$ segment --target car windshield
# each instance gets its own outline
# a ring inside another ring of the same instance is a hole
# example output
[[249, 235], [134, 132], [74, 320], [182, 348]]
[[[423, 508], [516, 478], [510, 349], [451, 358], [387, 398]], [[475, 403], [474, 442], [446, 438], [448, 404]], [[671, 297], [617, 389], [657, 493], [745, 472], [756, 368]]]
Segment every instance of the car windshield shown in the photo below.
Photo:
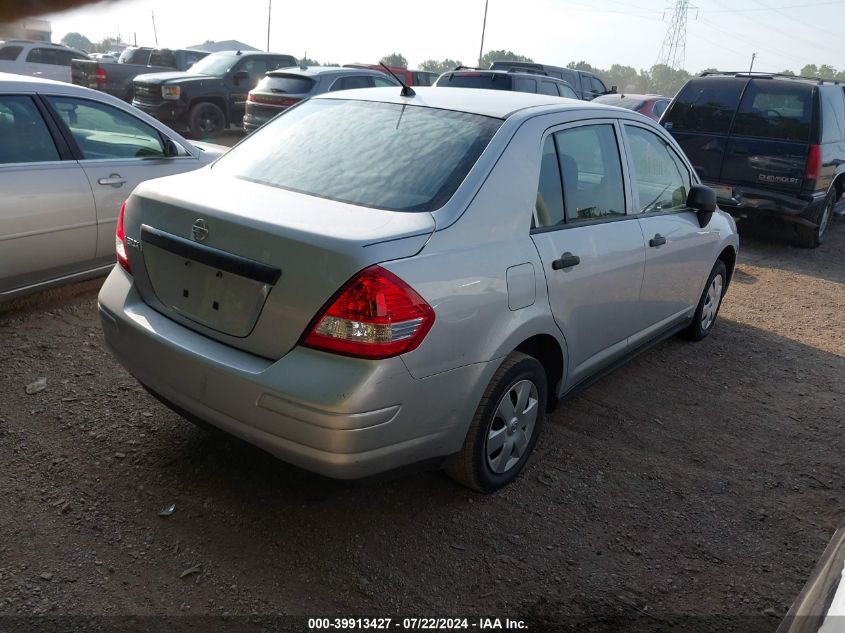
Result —
[[214, 165], [218, 173], [266, 185], [366, 207], [398, 211], [431, 211], [447, 203], [504, 121], [491, 117], [419, 106], [335, 99], [316, 99], [305, 102], [273, 120], [233, 149]]
[[191, 73], [215, 76], [225, 76], [241, 57], [233, 55], [212, 55], [207, 56], [193, 64], [187, 71]]

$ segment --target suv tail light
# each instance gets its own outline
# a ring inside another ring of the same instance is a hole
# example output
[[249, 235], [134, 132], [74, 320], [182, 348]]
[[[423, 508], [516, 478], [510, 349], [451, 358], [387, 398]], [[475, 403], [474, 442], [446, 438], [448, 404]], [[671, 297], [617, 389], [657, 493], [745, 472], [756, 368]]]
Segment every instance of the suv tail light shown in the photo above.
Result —
[[811, 145], [809, 149], [806, 167], [805, 180], [810, 181], [817, 181], [820, 175], [822, 159], [821, 156], [821, 145]]
[[295, 105], [300, 102], [301, 99], [288, 97], [274, 97], [262, 95], [257, 95], [252, 93], [248, 93], [247, 100], [248, 102], [261, 104], [285, 106], [290, 106]]
[[102, 68], [97, 68], [95, 72], [95, 80], [98, 85], [101, 85], [107, 83], [108, 76], [106, 70]]
[[116, 229], [115, 244], [117, 261], [127, 272], [131, 273], [131, 268], [128, 259], [125, 240], [124, 219], [126, 203], [125, 200], [120, 209]]
[[434, 323], [435, 315], [431, 306], [404, 281], [392, 273], [378, 266], [373, 266], [364, 270], [350, 280], [334, 295], [309, 326], [302, 341], [304, 346], [344, 355], [375, 359], [387, 358], [408, 352], [418, 347]]

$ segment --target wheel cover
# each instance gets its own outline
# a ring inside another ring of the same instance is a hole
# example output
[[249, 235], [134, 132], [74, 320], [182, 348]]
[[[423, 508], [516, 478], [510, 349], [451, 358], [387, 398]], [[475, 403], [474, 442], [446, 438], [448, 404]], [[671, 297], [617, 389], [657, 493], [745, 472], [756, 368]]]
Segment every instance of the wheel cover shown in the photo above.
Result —
[[485, 443], [485, 454], [489, 468], [495, 473], [500, 474], [506, 473], [515, 467], [527, 450], [534, 432], [539, 411], [538, 388], [532, 381], [526, 379], [516, 382], [503, 394], [494, 414]]
[[721, 274], [717, 274], [712, 280], [706, 294], [701, 317], [701, 326], [703, 330], [708, 330], [712, 325], [716, 318], [722, 296], [723, 285], [723, 278]]

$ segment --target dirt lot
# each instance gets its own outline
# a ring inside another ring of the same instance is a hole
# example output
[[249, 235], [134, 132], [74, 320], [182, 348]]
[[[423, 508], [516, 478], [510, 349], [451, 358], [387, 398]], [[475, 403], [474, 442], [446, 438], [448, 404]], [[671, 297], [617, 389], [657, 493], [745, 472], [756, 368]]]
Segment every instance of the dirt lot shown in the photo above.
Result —
[[[33, 298], [0, 315], [0, 473], [0, 615], [351, 615], [494, 615], [526, 618], [534, 631], [691, 630], [719, 630], [773, 631], [845, 513], [842, 459], [845, 447], [845, 222], [838, 220], [826, 245], [815, 251], [796, 250], [776, 237], [744, 234], [741, 261], [714, 334], [699, 345], [672, 339], [607, 377], [552, 415], [535, 458], [517, 484], [488, 498], [460, 488], [439, 473], [424, 473], [388, 481], [345, 484], [302, 473], [239, 441], [204, 433], [151, 399], [104, 349], [96, 312], [96, 282]], [[25, 387], [43, 375], [48, 381], [45, 390], [29, 396]], [[174, 502], [175, 513], [163, 518], [158, 511]]]

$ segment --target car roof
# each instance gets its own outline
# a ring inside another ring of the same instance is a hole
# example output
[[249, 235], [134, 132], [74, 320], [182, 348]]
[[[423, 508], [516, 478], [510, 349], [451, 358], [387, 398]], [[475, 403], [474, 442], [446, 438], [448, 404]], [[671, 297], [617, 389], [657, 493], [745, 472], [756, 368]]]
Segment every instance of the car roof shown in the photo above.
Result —
[[[231, 50], [226, 51], [220, 51], [209, 53], [209, 56], [233, 56], [241, 57], [264, 56], [272, 56], [293, 57], [292, 55], [283, 53], [268, 52], [262, 51], [253, 51]], [[199, 50], [197, 49], [183, 49], [186, 50]]]
[[348, 74], [378, 76], [378, 77], [391, 76], [384, 72], [367, 68], [327, 66], [309, 66], [305, 68], [300, 67], [282, 68], [268, 72], [267, 75], [272, 76], [297, 74], [305, 76], [313, 76], [325, 74]]
[[463, 88], [422, 87], [413, 86], [415, 97], [402, 97], [398, 88], [371, 88], [341, 91], [317, 95], [312, 99], [346, 99], [422, 106], [469, 113], [498, 118], [508, 118], [516, 113], [527, 109], [548, 106], [555, 107], [550, 111], [588, 108], [609, 112], [619, 112], [615, 107], [553, 96], [512, 91]]
[[512, 70], [498, 69], [460, 69], [462, 70], [445, 71], [443, 75], [468, 75], [473, 76], [487, 74], [493, 74], [507, 76], [512, 76], [538, 78], [545, 79], [560, 83], [564, 83], [571, 87], [568, 82], [560, 78], [554, 77], [544, 73], [536, 72], [532, 72], [528, 70], [522, 72], [516, 69]]
[[618, 93], [611, 93], [597, 96], [596, 99], [600, 99], [608, 101], [616, 99], [629, 99], [649, 100], [672, 99], [664, 95], [652, 94], [632, 93], [624, 92]]

